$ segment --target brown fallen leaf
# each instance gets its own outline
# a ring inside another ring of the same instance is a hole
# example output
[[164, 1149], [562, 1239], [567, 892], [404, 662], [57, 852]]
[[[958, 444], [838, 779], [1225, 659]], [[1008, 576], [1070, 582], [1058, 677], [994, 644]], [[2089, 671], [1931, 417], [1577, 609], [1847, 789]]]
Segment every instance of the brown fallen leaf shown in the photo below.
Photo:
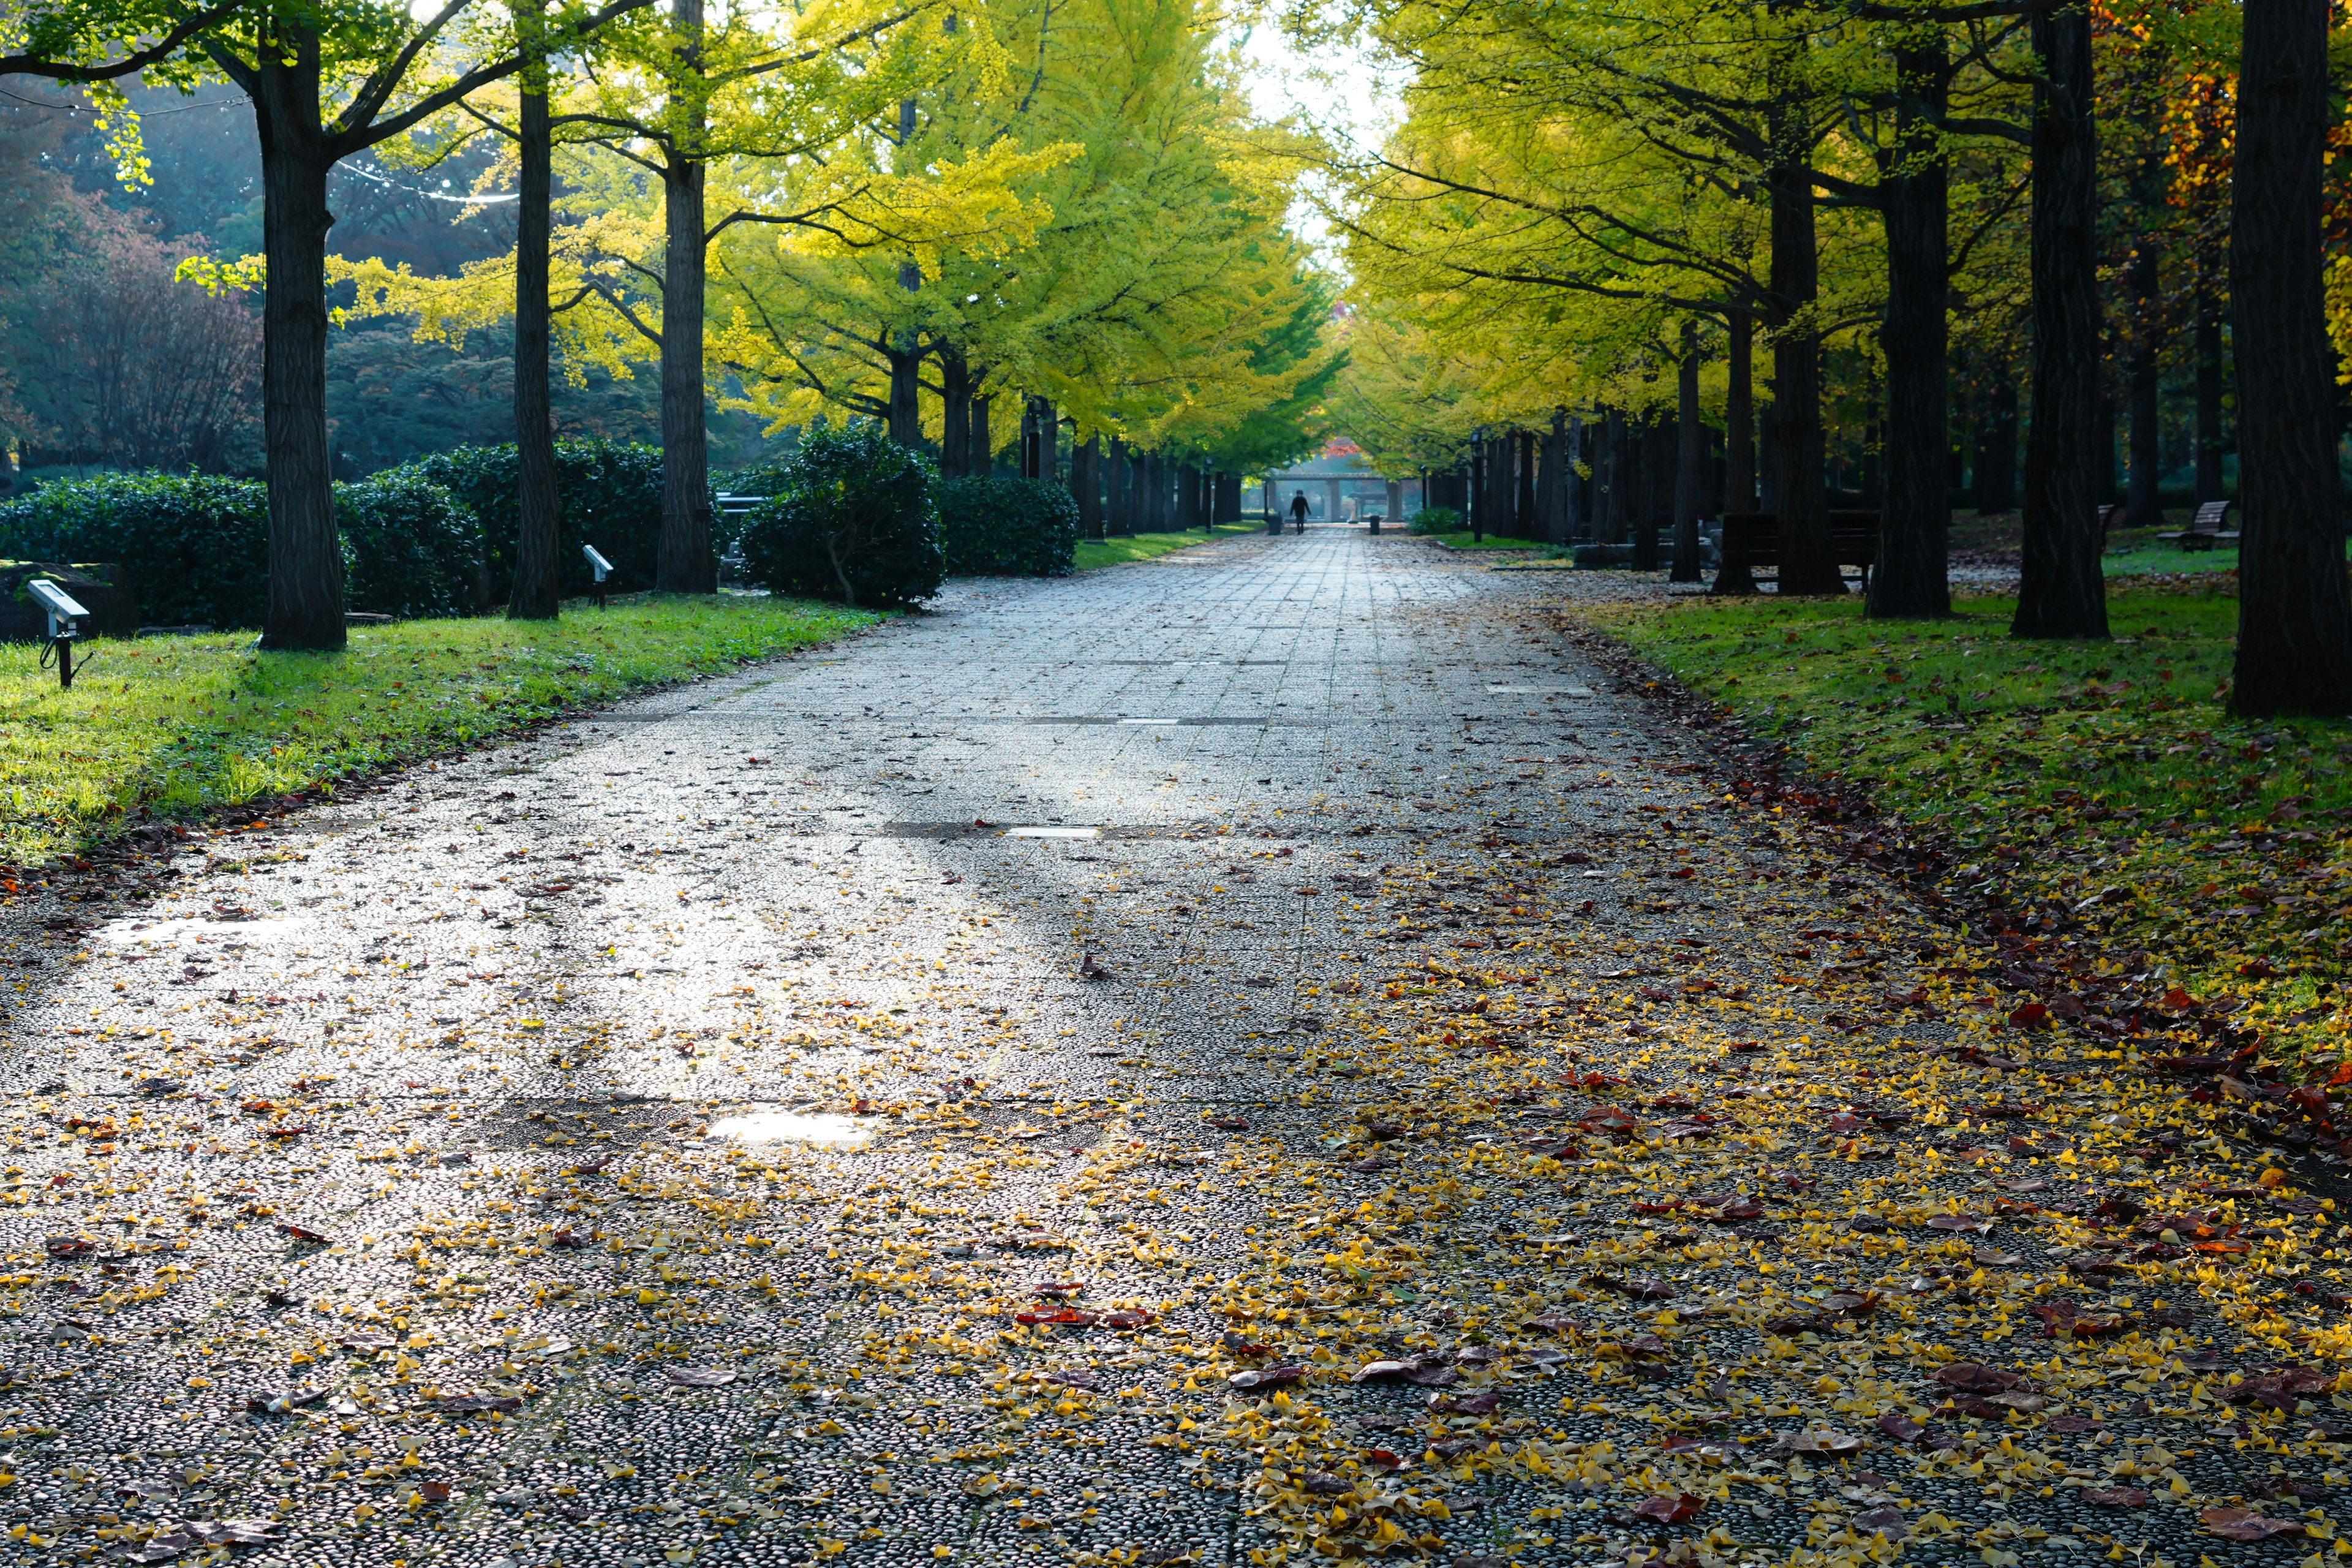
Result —
[[1306, 1376], [1306, 1367], [1297, 1364], [1286, 1364], [1267, 1368], [1248, 1370], [1232, 1374], [1228, 1379], [1230, 1386], [1246, 1391], [1302, 1383]]
[[2016, 1387], [2025, 1380], [2019, 1374], [1991, 1368], [1978, 1363], [1958, 1363], [1940, 1367], [1932, 1374], [1937, 1381], [1950, 1387], [1971, 1393], [2000, 1393]]
[[1635, 1300], [1675, 1300], [1676, 1293], [1673, 1288], [1656, 1279], [1595, 1274], [1589, 1277], [1591, 1282], [1605, 1289]]
[[2277, 1536], [2305, 1533], [2305, 1525], [2299, 1521], [2269, 1519], [2251, 1510], [2224, 1507], [2205, 1509], [2199, 1517], [2209, 1533], [2226, 1539], [2245, 1542], [2262, 1542]]
[[2080, 1494], [2085, 1501], [2100, 1507], [2134, 1509], [2145, 1506], [2149, 1500], [2149, 1494], [2142, 1489], [2127, 1486], [2109, 1489], [2086, 1489]]
[[1695, 1517], [1704, 1505], [1703, 1500], [1687, 1492], [1653, 1496], [1644, 1500], [1631, 1510], [1636, 1519], [1662, 1525], [1678, 1524]]
[[1927, 1434], [1928, 1427], [1899, 1413], [1888, 1413], [1878, 1417], [1875, 1424], [1878, 1430], [1899, 1442], [1914, 1443]]

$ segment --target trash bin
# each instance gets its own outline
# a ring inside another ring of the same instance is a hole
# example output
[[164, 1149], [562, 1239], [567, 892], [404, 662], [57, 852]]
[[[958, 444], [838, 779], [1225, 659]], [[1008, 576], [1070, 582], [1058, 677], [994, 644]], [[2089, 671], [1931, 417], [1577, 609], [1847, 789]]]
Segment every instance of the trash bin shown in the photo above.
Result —
[[1282, 526], [1280, 513], [1268, 516], [1266, 523], [1266, 531], [1269, 535], [1277, 536], [1282, 532]]

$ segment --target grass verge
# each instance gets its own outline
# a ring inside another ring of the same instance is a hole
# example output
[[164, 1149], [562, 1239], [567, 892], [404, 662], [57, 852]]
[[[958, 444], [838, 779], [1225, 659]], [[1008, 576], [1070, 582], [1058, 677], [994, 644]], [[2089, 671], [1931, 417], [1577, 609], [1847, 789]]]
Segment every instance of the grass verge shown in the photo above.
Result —
[[1465, 531], [1423, 536], [1436, 540], [1458, 550], [1472, 551], [1507, 551], [1543, 552], [1549, 551], [1550, 546], [1541, 542], [1503, 537], [1490, 534], [1482, 539], [1475, 539], [1471, 531]]
[[142, 819], [194, 816], [268, 795], [288, 794], [488, 739], [576, 708], [829, 639], [876, 622], [878, 616], [796, 601], [730, 596], [657, 599], [617, 599], [607, 612], [573, 605], [554, 624], [489, 618], [415, 621], [353, 630], [342, 654], [257, 653], [251, 633], [89, 643], [72, 690], [60, 691], [32, 645], [0, 646], [0, 860], [37, 865]]
[[2237, 608], [2225, 582], [2129, 584], [2109, 595], [2112, 643], [2024, 643], [2007, 637], [2013, 599], [1964, 599], [1951, 620], [1929, 623], [1866, 622], [1857, 602], [1685, 599], [1580, 607], [1576, 615], [1736, 712], [1751, 731], [1784, 742], [1815, 772], [1845, 781], [1948, 850], [1946, 889], [1992, 902], [2040, 930], [2087, 925], [2117, 954], [2143, 952], [2195, 996], [2240, 995], [2277, 1054], [2328, 1062], [2347, 1056], [2352, 1013], [2339, 1009], [2352, 948], [2352, 725], [2341, 721], [2239, 721], [2224, 710]]
[[1176, 550], [1235, 534], [1263, 532], [1263, 523], [1229, 523], [1217, 525], [1213, 531], [1194, 531], [1145, 533], [1095, 540], [1080, 540], [1076, 548], [1075, 567], [1081, 571], [1150, 559]]

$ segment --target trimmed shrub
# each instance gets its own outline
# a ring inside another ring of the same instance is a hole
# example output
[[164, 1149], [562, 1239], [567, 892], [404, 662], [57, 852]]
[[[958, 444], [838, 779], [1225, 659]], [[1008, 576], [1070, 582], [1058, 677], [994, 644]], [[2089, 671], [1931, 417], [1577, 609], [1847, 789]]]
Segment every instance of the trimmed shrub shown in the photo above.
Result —
[[[661, 456], [658, 447], [614, 441], [581, 439], [556, 442], [556, 465], [561, 512], [558, 550], [561, 592], [570, 597], [593, 592], [593, 577], [581, 549], [592, 543], [614, 564], [610, 592], [648, 590], [654, 584], [661, 507]], [[412, 473], [446, 488], [479, 521], [495, 601], [503, 604], [511, 581], [515, 543], [519, 529], [518, 449], [510, 443], [499, 446], [468, 446], [429, 455], [386, 473]]]
[[865, 608], [908, 604], [936, 595], [945, 574], [937, 521], [936, 469], [929, 458], [893, 442], [877, 425], [863, 422], [842, 430], [813, 428], [804, 435], [799, 450], [778, 468], [769, 500], [748, 517], [742, 541], [751, 578], [777, 594], [830, 598]]
[[1433, 535], [1460, 531], [1463, 526], [1462, 514], [1451, 508], [1438, 507], [1423, 507], [1408, 522], [1408, 532], [1416, 535]]
[[992, 575], [1063, 576], [1073, 572], [1079, 521], [1078, 503], [1065, 488], [1034, 479], [976, 477], [949, 480], [939, 489], [940, 535], [948, 574], [954, 576]]
[[143, 624], [207, 624], [223, 628], [260, 626], [265, 616], [268, 595], [268, 495], [264, 483], [192, 474], [117, 473], [46, 484], [27, 497], [0, 505], [0, 558], [121, 563]]
[[480, 521], [446, 488], [408, 468], [397, 468], [335, 488], [335, 502], [346, 576], [346, 604], [353, 610], [388, 614], [404, 618], [464, 616], [475, 613], [485, 554]]

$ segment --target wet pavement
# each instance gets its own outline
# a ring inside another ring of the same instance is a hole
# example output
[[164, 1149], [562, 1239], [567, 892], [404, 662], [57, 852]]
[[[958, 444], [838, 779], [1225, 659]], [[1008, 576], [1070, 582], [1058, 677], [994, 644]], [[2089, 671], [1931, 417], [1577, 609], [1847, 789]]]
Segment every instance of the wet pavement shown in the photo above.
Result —
[[[1566, 574], [1499, 574], [1414, 540], [1331, 531], [1222, 543], [1064, 582], [963, 584], [938, 607], [824, 650], [688, 687], [247, 828], [186, 838], [14, 905], [0, 1340], [0, 1562], [117, 1558], [282, 1563], [1265, 1563], [1387, 1554], [1454, 1562], [1846, 1560], [2315, 1549], [2200, 1538], [2196, 1507], [2230, 1502], [2324, 1528], [2260, 1488], [2341, 1464], [2318, 1386], [2226, 1404], [2215, 1369], [2327, 1359], [2336, 1342], [2171, 1258], [2117, 1253], [2091, 1209], [2108, 1190], [2255, 1182], [2263, 1151], [2145, 1146], [2173, 1111], [2102, 1065], [2100, 1035], [2021, 1047], [1952, 999], [1979, 987], [1961, 948], [1828, 829], [1725, 795], [1744, 763], [1559, 631]], [[2333, 1220], [2315, 1201], [2271, 1220], [2244, 1271], [2319, 1248]], [[2079, 1265], [2080, 1342], [2025, 1312]]]

